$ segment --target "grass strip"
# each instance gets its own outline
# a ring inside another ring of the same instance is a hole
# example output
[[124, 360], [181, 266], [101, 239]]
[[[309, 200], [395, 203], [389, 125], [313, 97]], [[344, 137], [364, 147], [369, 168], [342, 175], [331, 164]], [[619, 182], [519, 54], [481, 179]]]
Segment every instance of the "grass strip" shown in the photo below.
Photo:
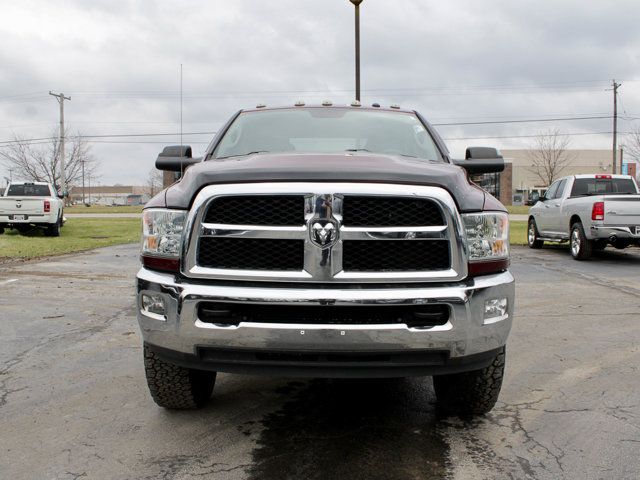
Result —
[[106, 246], [136, 242], [140, 241], [141, 223], [139, 219], [131, 218], [73, 218], [68, 220], [62, 228], [60, 237], [45, 237], [42, 229], [34, 229], [23, 234], [13, 229], [7, 229], [4, 234], [0, 235], [0, 261], [5, 261], [11, 259], [29, 259], [78, 252]]
[[141, 213], [144, 206], [109, 206], [93, 205], [89, 207], [82, 205], [75, 205], [73, 206], [65, 207], [64, 212], [67, 214], [94, 214], [117, 213]]

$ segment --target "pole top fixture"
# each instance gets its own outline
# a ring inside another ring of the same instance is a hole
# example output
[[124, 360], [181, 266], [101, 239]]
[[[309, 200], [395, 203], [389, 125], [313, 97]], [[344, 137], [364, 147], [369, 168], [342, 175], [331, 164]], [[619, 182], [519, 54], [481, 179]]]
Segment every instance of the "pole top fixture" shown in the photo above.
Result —
[[358, 6], [362, 3], [363, 0], [348, 0], [352, 3], [357, 7]]

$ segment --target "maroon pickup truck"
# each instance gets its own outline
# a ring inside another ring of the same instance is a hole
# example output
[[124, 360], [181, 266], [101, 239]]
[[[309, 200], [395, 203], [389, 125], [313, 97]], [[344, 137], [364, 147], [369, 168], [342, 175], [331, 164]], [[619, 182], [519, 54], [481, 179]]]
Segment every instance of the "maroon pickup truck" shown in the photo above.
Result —
[[150, 393], [157, 404], [167, 408], [197, 408], [209, 401], [218, 372], [313, 377], [373, 377], [432, 376], [440, 408], [459, 414], [483, 414], [493, 407], [500, 391], [505, 363], [505, 346], [513, 319], [514, 280], [509, 270], [509, 233], [507, 210], [494, 198], [471, 182], [467, 173], [501, 172], [505, 164], [494, 148], [467, 148], [466, 160], [453, 160], [439, 135], [418, 112], [395, 108], [363, 107], [356, 103], [350, 106], [304, 106], [248, 109], [236, 113], [211, 142], [202, 158], [192, 158], [191, 147], [166, 147], [155, 162], [159, 169], [182, 172], [181, 179], [148, 202], [143, 214], [142, 266], [137, 276], [138, 318], [144, 341], [144, 361]]

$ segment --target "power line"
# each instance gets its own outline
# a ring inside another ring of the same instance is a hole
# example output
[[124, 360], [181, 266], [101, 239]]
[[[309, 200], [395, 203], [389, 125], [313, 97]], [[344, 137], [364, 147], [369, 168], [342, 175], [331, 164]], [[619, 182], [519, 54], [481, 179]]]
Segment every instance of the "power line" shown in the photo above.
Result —
[[597, 119], [608, 119], [612, 116], [591, 116], [589, 117], [575, 117], [557, 118], [535, 119], [513, 120], [488, 121], [474, 122], [466, 122], [444, 123], [433, 123], [432, 126], [452, 126], [475, 125], [498, 124], [523, 123], [545, 122], [560, 121], [592, 120]]
[[[585, 120], [608, 119], [612, 116], [584, 116], [582, 117], [565, 117], [533, 119], [506, 120], [467, 122], [433, 123], [432, 126], [460, 126], [483, 125], [529, 123], [563, 121], [580, 121]], [[118, 134], [111, 134], [77, 135], [77, 138], [85, 139], [102, 138], [116, 138], [139, 137], [175, 136], [176, 132], [166, 133], [168, 132], [154, 133], [144, 132], [146, 133]], [[44, 140], [52, 138], [50, 136], [36, 139], [24, 139], [0, 141], [0, 144], [4, 144], [19, 143], [32, 140]], [[217, 131], [204, 131], [202, 132], [186, 132], [182, 135], [215, 135]]]
[[[528, 134], [526, 135], [519, 135], [497, 136], [487, 136], [465, 137], [446, 137], [442, 139], [450, 141], [457, 140], [465, 140], [488, 139], [501, 139], [524, 138], [532, 138], [539, 137], [541, 134]], [[609, 135], [613, 132], [609, 131], [604, 131], [602, 132], [579, 132], [559, 133], [560, 136], [572, 136], [595, 135]], [[622, 135], [627, 135], [631, 134], [631, 132], [617, 132]]]

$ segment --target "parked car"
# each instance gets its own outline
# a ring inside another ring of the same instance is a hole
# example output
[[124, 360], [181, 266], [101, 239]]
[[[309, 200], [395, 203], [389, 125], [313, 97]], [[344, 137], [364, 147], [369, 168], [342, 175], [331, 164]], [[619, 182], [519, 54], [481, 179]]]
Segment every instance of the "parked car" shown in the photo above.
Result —
[[21, 232], [25, 232], [34, 227], [43, 228], [46, 236], [59, 236], [64, 222], [64, 217], [63, 213], [64, 203], [51, 184], [43, 182], [11, 182], [0, 199], [0, 235], [7, 228], [14, 228]]
[[534, 194], [535, 205], [529, 209], [528, 230], [528, 244], [530, 248], [541, 248], [545, 242], [570, 242], [570, 252], [577, 261], [589, 258], [594, 250], [604, 249], [608, 245], [621, 249], [634, 245], [640, 245], [640, 196], [637, 183], [631, 175], [574, 175], [564, 177], [554, 182], [542, 197], [537, 198]]
[[509, 222], [505, 207], [469, 180], [467, 173], [497, 172], [505, 165], [495, 148], [467, 148], [466, 160], [453, 160], [442, 140], [422, 116], [414, 111], [355, 104], [348, 106], [305, 106], [249, 109], [238, 113], [222, 128], [201, 159], [191, 158], [191, 147], [166, 147], [155, 164], [160, 169], [185, 173], [181, 180], [149, 201], [143, 212], [142, 266], [137, 276], [138, 319], [144, 342], [144, 363], [148, 386], [155, 403], [167, 408], [198, 408], [208, 402], [218, 372], [306, 377], [375, 377], [432, 376], [440, 408], [454, 413], [481, 414], [493, 409], [501, 387], [505, 363], [505, 346], [513, 319], [514, 279], [509, 270]]

